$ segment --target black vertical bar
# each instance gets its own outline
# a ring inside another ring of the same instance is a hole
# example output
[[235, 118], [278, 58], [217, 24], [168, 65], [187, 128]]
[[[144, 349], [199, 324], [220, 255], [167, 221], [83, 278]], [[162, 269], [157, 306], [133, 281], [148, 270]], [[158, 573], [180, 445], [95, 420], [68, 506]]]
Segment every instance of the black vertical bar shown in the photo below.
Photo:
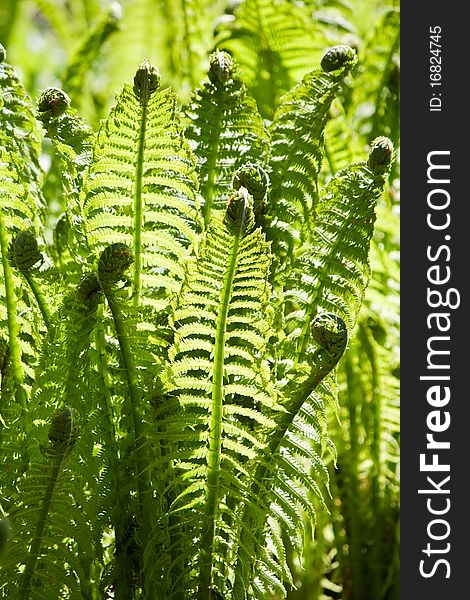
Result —
[[469, 28], [463, 13], [463, 4], [430, 0], [424, 3], [403, 2], [401, 8], [401, 78], [402, 82], [401, 145], [401, 241], [402, 257], [401, 288], [401, 347], [402, 369], [401, 392], [401, 516], [401, 598], [435, 600], [469, 597], [468, 582], [470, 571], [468, 564], [470, 534], [468, 500], [470, 441], [469, 418], [470, 395], [466, 375], [470, 376], [469, 328], [467, 315], [469, 269], [464, 266], [469, 256], [470, 187], [465, 180], [470, 174], [469, 153], [466, 148], [470, 130], [466, 92]]

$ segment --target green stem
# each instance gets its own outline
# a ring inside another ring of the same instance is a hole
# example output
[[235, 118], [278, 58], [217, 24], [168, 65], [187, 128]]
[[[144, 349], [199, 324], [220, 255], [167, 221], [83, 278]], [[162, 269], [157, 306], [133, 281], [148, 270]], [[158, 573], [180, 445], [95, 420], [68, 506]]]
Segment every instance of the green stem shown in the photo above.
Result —
[[199, 574], [199, 599], [210, 598], [211, 569], [213, 564], [215, 537], [215, 526], [218, 507], [219, 478], [220, 474], [223, 404], [224, 393], [223, 388], [226, 328], [227, 318], [237, 264], [238, 252], [241, 235], [244, 226], [245, 216], [242, 217], [240, 230], [233, 238], [233, 242], [228, 261], [228, 265], [225, 277], [217, 323], [215, 343], [214, 362], [212, 388], [212, 398], [208, 461], [206, 484], [203, 528], [201, 534], [200, 546], [201, 550]]
[[127, 330], [121, 309], [109, 284], [101, 282], [102, 288], [110, 308], [115, 326], [127, 381], [134, 432], [137, 479], [142, 537], [142, 546], [144, 550], [146, 542], [151, 538], [153, 524], [152, 519], [152, 493], [150, 472], [151, 468], [150, 451], [145, 431], [141, 402], [141, 395], [138, 383], [138, 377], [132, 354]]
[[9, 359], [11, 372], [15, 387], [15, 396], [16, 400], [21, 407], [22, 411], [26, 411], [27, 403], [27, 396], [25, 391], [21, 358], [21, 351], [18, 339], [19, 329], [18, 323], [16, 317], [16, 305], [15, 288], [12, 271], [9, 260], [8, 243], [4, 220], [0, 212], [0, 241], [4, 279], [5, 294], [9, 339]]
[[23, 575], [21, 591], [20, 592], [20, 600], [30, 600], [31, 585], [40, 551], [47, 518], [49, 511], [54, 491], [60, 471], [64, 455], [57, 456], [54, 462], [42, 502], [36, 527], [30, 550]]
[[99, 376], [101, 380], [102, 392], [100, 396], [103, 419], [105, 442], [107, 450], [106, 454], [109, 458], [109, 472], [113, 489], [117, 499], [115, 508], [110, 515], [115, 534], [115, 543], [117, 563], [117, 571], [120, 575], [116, 579], [114, 585], [116, 600], [128, 600], [134, 596], [134, 584], [131, 563], [127, 550], [125, 525], [131, 518], [129, 510], [129, 493], [122, 491], [127, 488], [122, 482], [121, 470], [112, 406], [104, 326], [102, 321], [103, 315], [102, 307], [98, 307], [99, 322], [95, 330], [95, 341], [98, 357], [97, 361]]
[[49, 308], [45, 297], [38, 283], [31, 273], [27, 271], [23, 271], [22, 273], [31, 289], [35, 298], [41, 313], [45, 324], [49, 332], [51, 328], [51, 320]]
[[139, 137], [137, 151], [135, 177], [134, 206], [134, 255], [135, 263], [133, 281], [133, 300], [134, 306], [138, 306], [140, 302], [142, 261], [142, 234], [143, 208], [142, 187], [144, 160], [145, 141], [146, 137], [147, 111], [149, 96], [147, 92], [148, 81], [147, 77], [144, 81], [144, 88], [142, 91], [142, 106], [140, 122]]

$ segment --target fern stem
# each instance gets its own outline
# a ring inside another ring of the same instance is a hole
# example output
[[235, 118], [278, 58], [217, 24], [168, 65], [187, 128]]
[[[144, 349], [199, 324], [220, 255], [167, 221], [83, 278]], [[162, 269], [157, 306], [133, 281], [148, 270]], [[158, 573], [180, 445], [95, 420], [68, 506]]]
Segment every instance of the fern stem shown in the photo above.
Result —
[[49, 308], [45, 297], [40, 286], [32, 274], [27, 271], [23, 271], [23, 274], [28, 284], [32, 291], [43, 318], [46, 327], [50, 332], [51, 328], [51, 320]]
[[209, 445], [204, 512], [204, 520], [200, 543], [201, 547], [199, 577], [199, 599], [210, 598], [211, 570], [213, 562], [215, 535], [215, 528], [218, 504], [218, 493], [220, 470], [224, 391], [223, 390], [226, 325], [237, 262], [240, 239], [245, 223], [245, 215], [246, 209], [244, 209], [239, 230], [234, 234], [226, 272], [217, 321], [215, 344], [212, 389], [212, 397]]
[[44, 532], [54, 491], [64, 457], [63, 452], [56, 457], [52, 467], [51, 472], [43, 498], [30, 550], [23, 575], [22, 584], [20, 594], [20, 600], [30, 600], [31, 585], [40, 551]]
[[145, 90], [142, 96], [138, 147], [137, 151], [135, 177], [134, 206], [134, 246], [133, 250], [135, 263], [133, 281], [133, 300], [134, 306], [138, 306], [140, 302], [142, 261], [142, 230], [143, 210], [142, 187], [144, 160], [145, 141], [146, 137], [147, 113], [148, 101], [149, 97]]
[[19, 328], [16, 316], [16, 308], [15, 287], [11, 268], [8, 256], [8, 243], [5, 225], [2, 214], [0, 212], [0, 243], [2, 258], [7, 316], [9, 339], [9, 358], [12, 375], [15, 387], [15, 399], [21, 407], [24, 412], [27, 406], [27, 398], [24, 386], [23, 373], [21, 359], [21, 351], [18, 339]]
[[114, 508], [111, 512], [111, 522], [114, 529], [118, 577], [114, 580], [114, 588], [116, 600], [127, 600], [132, 597], [134, 584], [132, 575], [131, 562], [127, 549], [126, 540], [125, 522], [131, 519], [129, 511], [129, 494], [122, 480], [118, 446], [112, 408], [104, 326], [102, 321], [103, 313], [102, 307], [98, 307], [98, 314], [101, 318], [95, 330], [95, 342], [98, 356], [97, 363], [99, 376], [101, 380], [102, 394], [100, 394], [103, 417], [102, 422], [104, 426], [105, 445], [107, 450], [105, 455], [108, 459], [111, 483], [114, 488], [110, 492], [116, 499]]
[[121, 309], [109, 284], [105, 284], [101, 281], [103, 291], [106, 297], [114, 321], [127, 381], [134, 432], [138, 489], [139, 495], [140, 514], [143, 536], [143, 546], [150, 537], [152, 532], [152, 491], [150, 481], [150, 469], [151, 463], [149, 453], [149, 448], [145, 432], [141, 403], [141, 395], [138, 383], [138, 377], [133, 358], [127, 330]]

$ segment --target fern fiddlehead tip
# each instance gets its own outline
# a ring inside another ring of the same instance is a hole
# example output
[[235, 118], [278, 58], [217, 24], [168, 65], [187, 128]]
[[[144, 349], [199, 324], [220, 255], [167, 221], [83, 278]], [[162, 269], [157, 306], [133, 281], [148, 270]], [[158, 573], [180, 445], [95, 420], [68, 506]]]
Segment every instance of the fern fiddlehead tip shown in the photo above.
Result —
[[387, 173], [394, 157], [394, 147], [392, 141], [388, 138], [384, 136], [381, 136], [374, 139], [371, 143], [371, 148], [368, 160], [368, 166], [374, 174], [383, 175]]
[[49, 430], [48, 437], [50, 442], [50, 446], [49, 450], [55, 453], [61, 452], [62, 453], [69, 452], [75, 444], [78, 438], [79, 431], [73, 409], [67, 406], [63, 407], [65, 408], [56, 411], [53, 416]]
[[253, 204], [255, 215], [261, 214], [265, 211], [267, 193], [269, 185], [269, 179], [267, 174], [261, 166], [252, 163], [248, 163], [240, 168], [234, 174], [232, 185], [236, 191], [242, 187], [246, 188], [253, 198]]
[[349, 65], [353, 65], [356, 59], [356, 53], [352, 47], [345, 45], [336, 45], [329, 49], [322, 58], [320, 64], [323, 71], [328, 72], [335, 71]]
[[38, 262], [42, 260], [42, 256], [39, 250], [37, 239], [33, 233], [29, 231], [23, 231], [18, 234], [15, 239], [11, 242], [9, 250], [10, 260], [15, 267], [22, 273], [29, 272]]
[[6, 61], [6, 56], [7, 56], [5, 47], [0, 43], [0, 64]]
[[38, 117], [41, 122], [46, 122], [63, 114], [66, 110], [70, 108], [71, 100], [67, 93], [61, 89], [56, 87], [47, 87], [40, 95], [37, 103]]
[[324, 312], [316, 316], [311, 325], [311, 335], [314, 340], [331, 355], [340, 357], [346, 348], [348, 340], [348, 333], [346, 324], [342, 318], [333, 313]]
[[147, 102], [152, 94], [157, 90], [160, 84], [161, 78], [158, 68], [145, 59], [138, 67], [134, 77], [133, 91], [137, 98], [142, 102]]
[[101, 285], [106, 284], [116, 283], [123, 278], [125, 272], [130, 266], [135, 261], [131, 249], [124, 243], [116, 242], [106, 247], [101, 254], [98, 265], [98, 277]]
[[253, 198], [245, 187], [240, 187], [237, 191], [232, 194], [228, 200], [224, 218], [224, 222], [230, 232], [236, 235], [244, 235], [249, 233], [254, 229], [255, 223], [253, 204]]
[[208, 75], [211, 82], [217, 86], [225, 83], [232, 79], [233, 71], [233, 66], [234, 68], [232, 57], [225, 51], [217, 50], [211, 54], [209, 58], [209, 68]]
[[82, 303], [90, 305], [97, 305], [102, 299], [102, 292], [99, 279], [97, 274], [93, 272], [94, 273], [89, 273], [82, 277], [77, 287], [76, 294], [78, 300]]

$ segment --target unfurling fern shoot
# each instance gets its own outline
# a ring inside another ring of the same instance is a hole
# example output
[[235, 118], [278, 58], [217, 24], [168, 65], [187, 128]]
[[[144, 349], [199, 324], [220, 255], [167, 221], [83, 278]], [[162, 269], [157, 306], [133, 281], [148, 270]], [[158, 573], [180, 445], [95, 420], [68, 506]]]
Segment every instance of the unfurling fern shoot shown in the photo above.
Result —
[[139, 523], [142, 527], [142, 544], [152, 533], [152, 492], [150, 480], [151, 451], [148, 443], [142, 405], [142, 395], [139, 384], [138, 375], [129, 338], [129, 334], [119, 300], [116, 296], [116, 284], [120, 281], [125, 280], [125, 273], [134, 261], [133, 253], [127, 245], [118, 242], [106, 247], [101, 254], [98, 263], [98, 278], [112, 315], [121, 353], [122, 360], [124, 365], [134, 432], [134, 444], [136, 469], [139, 497]]
[[50, 310], [45, 296], [37, 281], [33, 275], [32, 271], [43, 258], [39, 248], [36, 237], [31, 231], [23, 231], [17, 235], [10, 245], [9, 253], [11, 262], [21, 273], [25, 278], [29, 285], [35, 297], [47, 328], [50, 329], [51, 323]]
[[47, 444], [42, 447], [43, 453], [52, 460], [50, 472], [40, 507], [33, 538], [23, 574], [22, 579], [20, 596], [21, 600], [26, 600], [30, 597], [31, 587], [33, 583], [35, 570], [40, 553], [43, 537], [49, 512], [55, 489], [64, 460], [73, 448], [78, 438], [78, 426], [75, 419], [74, 411], [67, 406], [56, 411], [52, 418], [48, 436], [49, 440]]

